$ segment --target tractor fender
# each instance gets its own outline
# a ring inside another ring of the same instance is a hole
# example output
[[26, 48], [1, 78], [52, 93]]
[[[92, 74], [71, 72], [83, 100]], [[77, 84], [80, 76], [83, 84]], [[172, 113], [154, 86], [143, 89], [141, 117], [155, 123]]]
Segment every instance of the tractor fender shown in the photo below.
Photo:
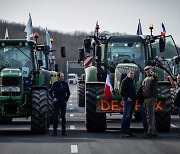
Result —
[[93, 82], [97, 81], [97, 68], [94, 66], [89, 66], [91, 67], [87, 67], [85, 70], [85, 82]]

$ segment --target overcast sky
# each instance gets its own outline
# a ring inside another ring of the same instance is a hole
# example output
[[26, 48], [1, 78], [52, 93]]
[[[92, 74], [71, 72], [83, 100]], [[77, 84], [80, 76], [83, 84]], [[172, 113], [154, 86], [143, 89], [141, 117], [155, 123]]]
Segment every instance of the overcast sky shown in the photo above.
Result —
[[125, 32], [129, 34], [136, 34], [138, 20], [140, 17], [142, 26], [143, 34], [149, 33], [149, 24], [154, 24], [154, 34], [160, 34], [161, 28], [161, 23], [163, 22], [166, 28], [167, 34], [171, 34], [174, 38], [176, 43], [180, 45], [180, 0], [0, 0], [0, 19], [4, 19], [10, 22], [15, 22], [19, 23], [26, 24], [28, 20], [28, 15], [30, 12], [33, 22], [33, 26], [39, 26], [43, 28], [47, 27], [50, 30], [54, 30], [66, 32], [72, 32], [77, 30], [82, 31], [88, 32], [93, 31], [97, 20], [98, 21], [101, 29], [101, 31], [120, 32], [121, 33]]

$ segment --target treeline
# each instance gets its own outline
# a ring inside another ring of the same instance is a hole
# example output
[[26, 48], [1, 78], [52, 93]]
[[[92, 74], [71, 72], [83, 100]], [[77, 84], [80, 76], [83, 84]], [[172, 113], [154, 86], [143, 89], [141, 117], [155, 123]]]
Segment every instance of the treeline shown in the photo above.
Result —
[[[48, 30], [50, 37], [54, 39], [54, 41], [52, 45], [53, 46], [52, 49], [57, 50], [55, 54], [56, 56], [56, 60], [59, 65], [59, 70], [65, 72], [66, 72], [66, 62], [69, 60], [73, 60], [73, 61], [78, 59], [78, 49], [82, 47], [83, 45], [83, 41], [88, 34], [83, 32], [77, 31], [73, 32], [72, 34], [55, 31]], [[24, 39], [26, 38], [26, 34], [24, 31], [26, 25], [21, 24], [12, 22], [11, 23], [4, 20], [0, 20], [0, 39], [4, 39], [6, 28], [8, 28], [8, 32], [10, 40], [11, 39]], [[39, 34], [38, 43], [43, 44], [47, 43], [46, 42], [46, 38], [45, 29], [44, 29], [40, 27], [33, 27], [33, 31], [38, 33]], [[60, 52], [60, 48], [63, 46], [65, 46], [66, 50], [66, 58], [61, 58]]]

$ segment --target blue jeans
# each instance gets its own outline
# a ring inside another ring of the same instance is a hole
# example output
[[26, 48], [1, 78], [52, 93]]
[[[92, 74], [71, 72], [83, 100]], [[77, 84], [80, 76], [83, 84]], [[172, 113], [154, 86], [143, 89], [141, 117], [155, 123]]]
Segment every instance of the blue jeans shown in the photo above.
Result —
[[145, 108], [143, 104], [140, 104], [140, 111], [142, 119], [142, 121], [145, 134], [146, 133], [148, 132], [148, 128], [146, 115]]
[[65, 116], [66, 112], [66, 105], [67, 107], [66, 102], [61, 102], [57, 101], [53, 103], [54, 108], [53, 121], [53, 129], [56, 130], [58, 126], [59, 117], [59, 113], [61, 113], [61, 117], [62, 119], [61, 120], [62, 130], [65, 131], [66, 126], [65, 128], [66, 120]]
[[132, 118], [133, 110], [134, 112], [135, 102], [131, 101], [124, 100], [124, 108], [123, 115], [121, 123], [121, 130], [123, 131], [127, 131], [130, 127], [130, 122]]

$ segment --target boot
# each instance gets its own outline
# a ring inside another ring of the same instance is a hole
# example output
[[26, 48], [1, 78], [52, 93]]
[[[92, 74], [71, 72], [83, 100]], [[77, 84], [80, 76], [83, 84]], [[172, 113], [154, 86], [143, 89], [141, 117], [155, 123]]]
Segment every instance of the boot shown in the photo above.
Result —
[[57, 129], [54, 129], [52, 135], [53, 136], [57, 136]]
[[63, 130], [62, 131], [62, 136], [67, 136], [65, 129]]

